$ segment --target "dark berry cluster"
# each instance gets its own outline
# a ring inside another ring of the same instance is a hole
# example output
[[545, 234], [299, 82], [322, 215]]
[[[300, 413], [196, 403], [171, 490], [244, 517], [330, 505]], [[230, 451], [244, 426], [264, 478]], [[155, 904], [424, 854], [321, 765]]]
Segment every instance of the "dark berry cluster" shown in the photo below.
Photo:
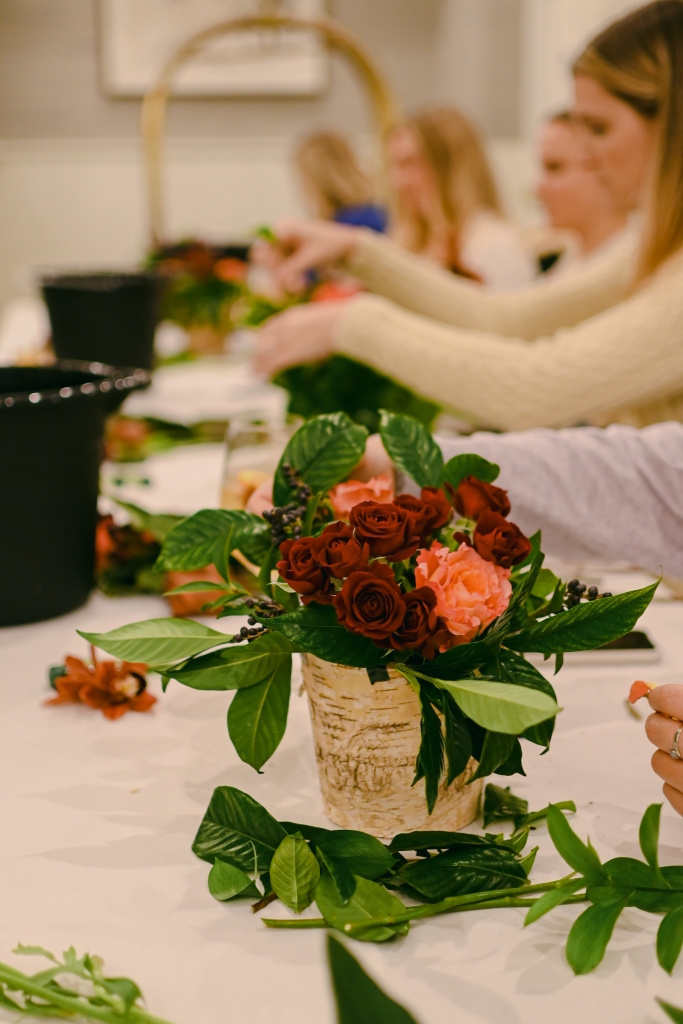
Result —
[[[261, 618], [271, 618], [284, 614], [285, 608], [276, 602], [265, 599], [260, 600], [249, 598], [244, 602], [247, 607], [255, 610]], [[247, 619], [248, 627], [244, 627], [227, 642], [232, 643], [239, 643], [245, 640], [250, 642], [262, 635], [266, 628], [262, 623], [258, 621], [252, 615]]]
[[598, 588], [594, 586], [588, 587], [577, 579], [572, 579], [567, 585], [565, 599], [565, 605], [568, 609], [576, 606], [584, 599], [591, 602], [601, 598], [606, 598], [612, 596], [611, 592], [598, 593]]
[[279, 546], [282, 542], [290, 537], [296, 539], [302, 535], [301, 519], [306, 515], [307, 503], [311, 496], [311, 488], [297, 477], [296, 471], [286, 462], [282, 467], [283, 473], [290, 490], [295, 492], [296, 500], [282, 507], [276, 507], [268, 511], [263, 512], [263, 517], [270, 525], [273, 544]]

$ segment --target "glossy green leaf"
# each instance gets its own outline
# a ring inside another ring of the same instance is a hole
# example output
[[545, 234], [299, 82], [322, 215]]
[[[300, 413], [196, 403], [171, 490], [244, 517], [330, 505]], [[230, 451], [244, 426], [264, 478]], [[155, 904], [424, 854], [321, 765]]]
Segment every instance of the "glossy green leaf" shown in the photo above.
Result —
[[455, 646], [443, 653], [438, 655], [430, 662], [420, 668], [423, 673], [436, 680], [455, 680], [468, 677], [474, 669], [478, 669], [497, 656], [499, 652], [504, 632], [490, 633], [478, 640]]
[[416, 1024], [415, 1019], [399, 1004], [384, 993], [367, 974], [345, 947], [329, 933], [327, 940], [327, 952], [337, 1009], [337, 1024]]
[[448, 897], [518, 887], [526, 883], [527, 876], [522, 866], [509, 849], [492, 843], [479, 846], [464, 846], [451, 849], [434, 857], [419, 860], [402, 866], [398, 876], [429, 902], [438, 902]]
[[304, 839], [298, 836], [288, 835], [283, 840], [273, 856], [269, 871], [271, 883], [274, 892], [284, 904], [297, 913], [301, 912], [312, 903], [317, 884], [320, 878], [320, 868], [317, 860]]
[[162, 596], [166, 597], [180, 594], [197, 592], [220, 591], [224, 594], [232, 593], [232, 591], [227, 589], [225, 584], [208, 581], [192, 581], [165, 592]]
[[509, 787], [505, 788], [492, 784], [488, 784], [485, 789], [483, 808], [483, 824], [485, 828], [492, 822], [514, 819], [524, 815], [528, 812], [528, 801], [516, 796], [510, 791]]
[[198, 570], [221, 559], [226, 540], [232, 530], [232, 549], [239, 549], [249, 560], [259, 564], [270, 545], [270, 527], [261, 517], [241, 510], [205, 509], [184, 520], [172, 529], [166, 538], [155, 568], [166, 571], [172, 570], [183, 571]]
[[624, 857], [617, 857], [604, 863], [603, 868], [610, 882], [617, 886], [627, 889], [634, 888], [666, 888], [665, 883], [657, 870], [636, 859]]
[[683, 1009], [678, 1008], [668, 1003], [661, 999], [657, 999], [657, 1002], [674, 1024], [683, 1024]]
[[353, 667], [371, 668], [386, 664], [386, 652], [365, 637], [351, 633], [340, 624], [331, 605], [311, 604], [267, 621], [269, 627], [287, 637], [297, 650], [313, 654], [323, 660]]
[[421, 719], [420, 723], [421, 737], [416, 766], [416, 772], [413, 785], [425, 778], [425, 793], [428, 811], [431, 815], [437, 799], [439, 787], [444, 764], [444, 739], [441, 722], [426, 692], [426, 688], [422, 683], [420, 687]]
[[639, 841], [641, 850], [646, 861], [655, 870], [659, 871], [658, 851], [660, 820], [662, 804], [652, 804], [646, 810], [641, 821], [639, 832]]
[[379, 878], [392, 868], [394, 860], [388, 849], [376, 838], [362, 831], [350, 830], [335, 830], [326, 832], [315, 841], [315, 846], [327, 856], [344, 865], [354, 874], [370, 879]]
[[601, 962], [617, 921], [626, 904], [625, 899], [613, 903], [592, 905], [581, 914], [574, 923], [569, 934], [566, 950], [567, 960], [576, 975], [589, 973]]
[[313, 492], [326, 492], [346, 477], [362, 458], [368, 433], [365, 428], [356, 424], [344, 413], [337, 412], [310, 419], [294, 434], [286, 446], [275, 474], [273, 493], [275, 505], [283, 505], [289, 500], [290, 490], [281, 467], [288, 462], [296, 471], [300, 478], [312, 488]]
[[524, 923], [525, 926], [531, 924], [558, 906], [562, 905], [576, 892], [583, 888], [585, 881], [582, 877], [566, 884], [558, 888], [550, 890], [537, 899], [527, 913]]
[[472, 476], [484, 482], [491, 483], [499, 476], [500, 470], [499, 466], [474, 453], [465, 453], [452, 458], [445, 464], [442, 478], [456, 488], [463, 479]]
[[398, 852], [405, 851], [415, 851], [440, 850], [460, 846], [468, 845], [485, 846], [496, 842], [495, 837], [481, 836], [463, 832], [436, 831], [417, 831], [406, 833], [401, 833], [394, 837], [389, 845], [389, 850]]
[[572, 829], [563, 813], [552, 804], [548, 811], [548, 830], [555, 847], [570, 867], [581, 874], [592, 884], [602, 884], [607, 881], [606, 873], [597, 855], [591, 846], [584, 844]]
[[660, 923], [657, 935], [657, 958], [660, 965], [667, 973], [671, 974], [675, 966], [683, 946], [683, 905], [669, 911]]
[[145, 663], [149, 665], [166, 665], [185, 660], [197, 654], [226, 643], [229, 638], [224, 634], [192, 620], [169, 618], [162, 618], [135, 622], [102, 634], [77, 631], [80, 635], [90, 643], [118, 659]]
[[275, 851], [287, 834], [285, 830], [267, 811], [264, 807], [246, 793], [232, 787], [222, 786], [215, 789], [205, 815], [192, 846], [193, 852], [199, 857], [212, 863], [219, 858], [247, 872], [262, 872], [268, 870]]
[[472, 754], [472, 740], [466, 721], [460, 709], [453, 699], [445, 692], [442, 707], [442, 711], [444, 718], [444, 751], [447, 763], [446, 783], [447, 787], [465, 770]]
[[150, 533], [158, 543], [163, 543], [171, 530], [179, 523], [183, 521], [185, 517], [171, 514], [153, 514], [133, 504], [114, 498], [115, 503], [127, 511], [130, 516], [131, 523], [135, 529]]
[[569, 610], [535, 623], [517, 635], [506, 640], [506, 645], [515, 650], [548, 654], [595, 649], [630, 632], [652, 600], [658, 585], [655, 583], [645, 588], [578, 605]]
[[217, 901], [227, 901], [239, 896], [259, 899], [261, 894], [248, 874], [232, 864], [219, 860], [215, 860], [208, 877], [208, 887], [211, 894]]
[[482, 679], [475, 678], [456, 680], [437, 680], [438, 685], [449, 692], [466, 716], [482, 727], [497, 733], [518, 735], [530, 727], [556, 715], [561, 710], [554, 700], [544, 693], [524, 687]]
[[239, 757], [258, 771], [269, 759], [278, 747], [286, 728], [291, 687], [291, 658], [287, 657], [279, 662], [261, 682], [244, 689], [239, 689], [232, 700], [228, 713], [228, 731]]
[[427, 429], [419, 421], [408, 416], [381, 411], [380, 434], [384, 447], [396, 466], [404, 472], [421, 487], [433, 486], [438, 487], [442, 484], [444, 465], [441, 450]]
[[[330, 925], [343, 932], [345, 923], [363, 922], [403, 913], [405, 909], [403, 902], [377, 883], [357, 876], [355, 892], [346, 904], [342, 902], [332, 879], [328, 874], [322, 873], [315, 895], [315, 901], [321, 914]], [[357, 937], [363, 941], [383, 942], [407, 933], [408, 925], [404, 924], [390, 927], [380, 926], [361, 932]]]
[[356, 880], [354, 875], [344, 863], [336, 860], [332, 857], [327, 856], [320, 848], [317, 848], [317, 854], [322, 863], [330, 875], [333, 881], [342, 904], [346, 905], [355, 891], [356, 885]]
[[[499, 654], [498, 665], [504, 678], [515, 684], [539, 690], [547, 694], [551, 699], [556, 700], [554, 688], [540, 672], [521, 655], [503, 648]], [[553, 733], [555, 724], [555, 719], [549, 719], [524, 731], [524, 738], [548, 749]], [[486, 674], [494, 674], [487, 671]]]
[[180, 669], [170, 674], [173, 679], [186, 686], [201, 690], [229, 690], [250, 687], [262, 681], [289, 659], [295, 648], [282, 634], [268, 632], [247, 644], [227, 647], [209, 654], [197, 656], [189, 661]]

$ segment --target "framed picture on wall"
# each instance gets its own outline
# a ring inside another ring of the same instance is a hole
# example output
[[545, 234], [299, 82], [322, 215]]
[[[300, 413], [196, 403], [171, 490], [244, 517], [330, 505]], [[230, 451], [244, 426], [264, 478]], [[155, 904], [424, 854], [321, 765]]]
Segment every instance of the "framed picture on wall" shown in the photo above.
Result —
[[[128, 97], [141, 96], [155, 83], [166, 62], [179, 47], [195, 34], [215, 24], [258, 12], [259, 0], [100, 0], [99, 13], [102, 78], [103, 89], [109, 96]], [[314, 31], [247, 30], [228, 34], [213, 41], [177, 74], [174, 84], [174, 94], [189, 96], [302, 96], [318, 94], [327, 86], [328, 76], [326, 51]], [[282, 11], [300, 16], [315, 17], [324, 14], [325, 0], [283, 0]]]

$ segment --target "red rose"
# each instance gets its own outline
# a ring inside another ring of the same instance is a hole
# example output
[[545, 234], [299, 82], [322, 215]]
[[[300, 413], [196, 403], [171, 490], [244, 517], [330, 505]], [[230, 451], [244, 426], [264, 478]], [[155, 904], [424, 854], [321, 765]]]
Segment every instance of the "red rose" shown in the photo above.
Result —
[[472, 475], [463, 479], [455, 490], [451, 485], [447, 485], [452, 497], [453, 505], [460, 515], [472, 520], [477, 520], [482, 513], [487, 510], [497, 513], [504, 517], [508, 515], [511, 508], [506, 490], [480, 480]]
[[276, 567], [282, 579], [289, 584], [294, 591], [301, 595], [303, 603], [307, 604], [312, 600], [322, 603], [330, 603], [332, 598], [330, 576], [315, 560], [313, 546], [315, 539], [311, 537], [304, 537], [297, 540], [286, 540], [279, 546], [283, 559], [277, 563]]
[[322, 533], [312, 544], [313, 556], [318, 565], [332, 576], [338, 579], [343, 579], [368, 564], [369, 557], [369, 547], [367, 543], [361, 544], [354, 538], [353, 531], [349, 525], [339, 522], [335, 522], [325, 528]]
[[351, 632], [360, 634], [374, 640], [384, 640], [400, 627], [405, 617], [406, 605], [402, 594], [390, 566], [377, 561], [365, 569], [353, 573], [348, 577], [333, 600], [338, 620]]
[[509, 568], [522, 562], [531, 551], [531, 544], [514, 523], [509, 522], [499, 513], [486, 510], [479, 517], [473, 537], [474, 548], [483, 559], [495, 563], [503, 568]]
[[403, 596], [406, 608], [402, 625], [381, 645], [402, 651], [408, 649], [421, 648], [421, 653], [428, 658], [433, 658], [440, 645], [451, 636], [437, 613], [437, 596], [432, 587], [422, 586]]
[[419, 535], [421, 542], [428, 536], [448, 523], [452, 515], [452, 509], [450, 504], [443, 493], [436, 488], [423, 488], [420, 498], [407, 494], [397, 496], [392, 503], [404, 510], [413, 521], [413, 530]]
[[380, 503], [365, 501], [353, 507], [349, 514], [350, 525], [354, 528], [356, 538], [361, 544], [368, 543], [371, 557], [385, 557], [392, 561], [400, 561], [407, 558], [416, 552], [420, 543], [420, 536], [413, 528], [413, 520], [406, 510], [392, 503]]

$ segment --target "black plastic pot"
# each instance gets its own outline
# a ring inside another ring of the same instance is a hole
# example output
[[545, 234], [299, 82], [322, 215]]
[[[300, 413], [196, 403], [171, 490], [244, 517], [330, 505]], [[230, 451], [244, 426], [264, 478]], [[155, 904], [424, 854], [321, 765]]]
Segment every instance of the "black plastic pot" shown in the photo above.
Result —
[[153, 274], [125, 274], [103, 272], [47, 276], [42, 279], [42, 290], [51, 321], [53, 346], [58, 359], [96, 360], [114, 366], [151, 368], [153, 363], [153, 345], [164, 281]]
[[0, 627], [50, 619], [83, 605], [92, 589], [99, 475], [105, 418], [131, 391], [149, 384], [149, 375], [144, 371], [115, 369], [99, 364], [63, 361], [52, 367], [0, 367]]

